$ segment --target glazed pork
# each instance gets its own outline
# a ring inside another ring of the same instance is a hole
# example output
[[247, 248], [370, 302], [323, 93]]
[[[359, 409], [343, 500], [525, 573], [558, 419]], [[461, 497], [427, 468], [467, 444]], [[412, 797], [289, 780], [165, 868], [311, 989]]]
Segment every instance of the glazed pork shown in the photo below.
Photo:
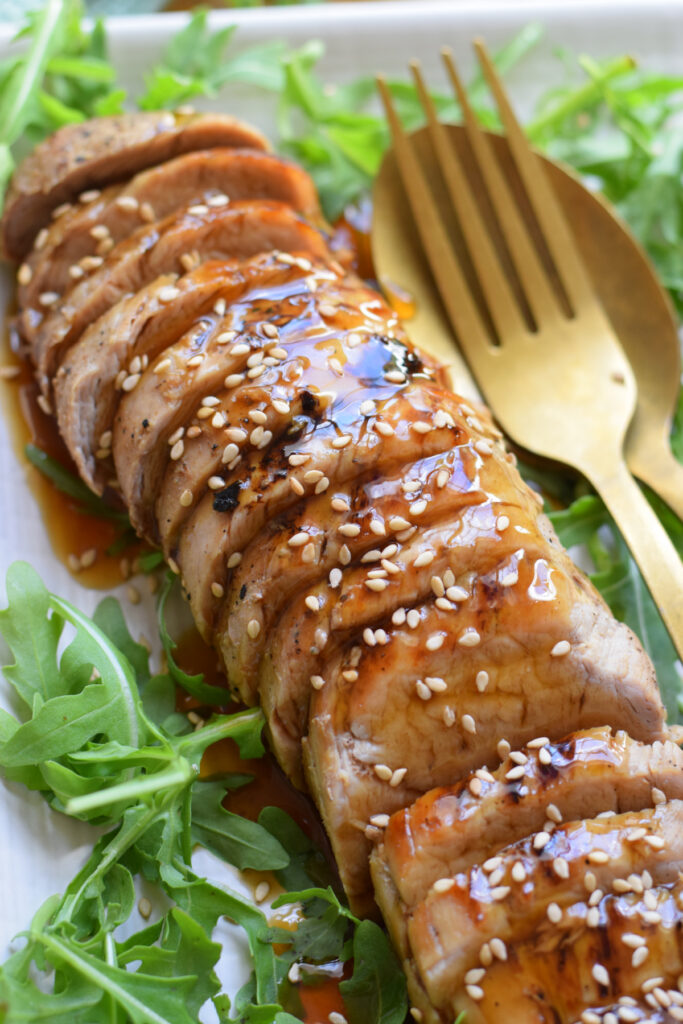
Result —
[[[2, 224], [5, 251], [20, 259], [18, 327], [36, 367], [44, 408], [52, 408], [68, 448], [86, 484], [123, 502], [139, 534], [159, 546], [181, 580], [201, 634], [219, 653], [231, 692], [247, 704], [263, 704], [272, 749], [295, 784], [310, 789], [326, 826], [350, 903], [359, 913], [377, 913], [372, 887], [408, 973], [415, 1018], [447, 1023], [464, 1008], [468, 1020], [608, 1024], [659, 1011], [633, 970], [604, 986], [595, 943], [615, 943], [622, 919], [662, 905], [662, 929], [652, 917], [653, 954], [668, 987], [674, 985], [681, 920], [677, 875], [683, 864], [683, 755], [667, 735], [653, 667], [633, 634], [617, 620], [565, 552], [485, 408], [449, 392], [443, 369], [413, 345], [394, 311], [339, 256], [306, 172], [271, 154], [261, 134], [229, 117], [144, 113], [60, 130], [16, 172]], [[534, 952], [548, 949], [543, 977]], [[512, 1016], [499, 1010], [508, 987]]]

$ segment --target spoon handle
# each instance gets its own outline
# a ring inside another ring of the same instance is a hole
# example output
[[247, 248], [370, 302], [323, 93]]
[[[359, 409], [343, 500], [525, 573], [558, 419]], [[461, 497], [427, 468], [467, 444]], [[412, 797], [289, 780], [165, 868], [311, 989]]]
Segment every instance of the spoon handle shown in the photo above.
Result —
[[610, 466], [603, 461], [587, 474], [608, 508], [628, 545], [667, 627], [679, 656], [683, 659], [683, 563], [662, 524], [628, 470], [623, 459], [613, 459]]
[[656, 451], [652, 450], [650, 459], [646, 462], [639, 458], [636, 464], [629, 459], [630, 468], [634, 474], [651, 488], [675, 513], [683, 521], [683, 464], [678, 461], [671, 451], [667, 441], [663, 441]]

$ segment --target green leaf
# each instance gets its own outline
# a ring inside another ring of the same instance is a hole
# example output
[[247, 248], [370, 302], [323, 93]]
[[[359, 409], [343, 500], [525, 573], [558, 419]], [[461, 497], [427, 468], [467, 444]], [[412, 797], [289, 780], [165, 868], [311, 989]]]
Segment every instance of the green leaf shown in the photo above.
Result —
[[601, 500], [594, 495], [585, 495], [574, 502], [569, 508], [556, 511], [550, 511], [548, 515], [564, 547], [569, 548], [575, 545], [584, 544], [590, 540], [600, 527], [605, 525], [609, 519], [604, 505]]
[[271, 870], [285, 867], [289, 861], [289, 856], [281, 845], [263, 826], [227, 811], [222, 805], [226, 792], [226, 786], [220, 782], [200, 782], [195, 787], [192, 799], [192, 834], [195, 841], [218, 856], [241, 869]]
[[0, 629], [15, 659], [13, 665], [3, 667], [4, 675], [27, 706], [32, 706], [34, 694], [39, 693], [44, 700], [65, 693], [64, 682], [58, 670], [57, 657], [57, 647], [62, 628], [62, 624], [57, 616], [50, 617], [49, 593], [33, 568], [24, 562], [15, 562], [8, 569], [6, 580], [8, 607], [0, 612]]
[[112, 597], [106, 597], [97, 606], [92, 617], [95, 624], [124, 656], [130, 664], [135, 674], [138, 686], [143, 688], [150, 678], [149, 665], [149, 650], [142, 644], [134, 641], [128, 629], [124, 615], [119, 601]]
[[398, 960], [385, 933], [372, 921], [364, 920], [356, 928], [353, 943], [354, 969], [351, 978], [340, 983], [340, 990], [347, 1010], [350, 1024], [403, 1024], [408, 1008], [405, 979]]
[[104, 960], [89, 953], [68, 938], [42, 932], [34, 936], [35, 940], [44, 946], [49, 957], [56, 964], [65, 965], [82, 978], [97, 986], [122, 1008], [134, 1024], [196, 1024], [196, 1017], [188, 1012], [187, 1004], [196, 980], [191, 976], [161, 977], [127, 970], [109, 965]]
[[227, 703], [229, 699], [229, 692], [225, 689], [205, 684], [203, 674], [188, 675], [177, 664], [173, 656], [173, 652], [177, 646], [171, 637], [167, 627], [165, 617], [167, 602], [176, 582], [176, 576], [169, 571], [159, 593], [158, 606], [158, 624], [160, 636], [167, 663], [169, 674], [176, 684], [180, 686], [197, 699], [208, 705], [218, 705]]
[[67, 470], [57, 461], [35, 445], [27, 444], [24, 450], [27, 460], [47, 478], [58, 490], [77, 501], [87, 513], [103, 518], [113, 520], [126, 526], [130, 525], [127, 514], [108, 505], [90, 490], [82, 481]]

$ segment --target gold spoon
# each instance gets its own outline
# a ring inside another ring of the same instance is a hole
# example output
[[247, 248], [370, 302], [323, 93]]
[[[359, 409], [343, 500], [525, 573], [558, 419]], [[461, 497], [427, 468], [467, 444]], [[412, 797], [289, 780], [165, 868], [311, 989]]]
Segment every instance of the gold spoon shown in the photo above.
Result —
[[[674, 309], [642, 248], [606, 201], [586, 189], [572, 172], [553, 162], [545, 160], [552, 185], [573, 228], [576, 241], [598, 295], [631, 364], [637, 383], [639, 401], [626, 438], [625, 453], [630, 471], [649, 486], [683, 519], [683, 466], [674, 458], [668, 441], [681, 382], [681, 351]], [[392, 154], [385, 159], [375, 184], [372, 241], [373, 258], [378, 277], [390, 297], [396, 289], [408, 292], [415, 299], [415, 312], [407, 326], [412, 339], [443, 361], [449, 368], [453, 389], [470, 397], [481, 397], [462, 357], [425, 263]], [[510, 183], [516, 180], [506, 138], [490, 134], [496, 153]], [[451, 126], [449, 131], [462, 136], [463, 126]]]

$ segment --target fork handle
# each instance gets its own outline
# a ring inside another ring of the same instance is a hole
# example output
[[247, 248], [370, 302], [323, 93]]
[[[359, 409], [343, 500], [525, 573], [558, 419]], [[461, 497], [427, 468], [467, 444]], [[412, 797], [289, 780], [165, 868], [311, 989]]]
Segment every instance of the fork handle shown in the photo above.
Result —
[[639, 567], [656, 605], [668, 629], [679, 657], [683, 660], [683, 563], [667, 533], [620, 457], [615, 457], [609, 466], [601, 466], [585, 472], [601, 496], [619, 528]]
[[683, 464], [678, 461], [669, 448], [668, 441], [664, 441], [661, 445], [650, 451], [650, 460], [639, 459], [637, 465], [631, 464], [632, 473], [649, 486], [675, 513], [683, 521]]

